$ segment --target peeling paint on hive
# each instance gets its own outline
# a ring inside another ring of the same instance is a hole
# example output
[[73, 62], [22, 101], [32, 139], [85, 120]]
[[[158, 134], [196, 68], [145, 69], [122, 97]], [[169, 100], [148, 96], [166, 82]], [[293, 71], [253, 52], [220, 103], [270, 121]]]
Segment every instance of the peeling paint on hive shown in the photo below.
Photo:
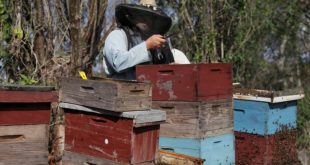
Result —
[[167, 91], [169, 95], [169, 100], [172, 100], [177, 98], [178, 97], [174, 94], [173, 87], [173, 83], [170, 79], [170, 81], [162, 82], [159, 80], [156, 82], [156, 86], [159, 90], [159, 93], [161, 96], [162, 92], [163, 91]]
[[137, 79], [141, 81], [145, 81], [146, 79], [146, 78], [144, 74], [140, 75], [139, 75]]

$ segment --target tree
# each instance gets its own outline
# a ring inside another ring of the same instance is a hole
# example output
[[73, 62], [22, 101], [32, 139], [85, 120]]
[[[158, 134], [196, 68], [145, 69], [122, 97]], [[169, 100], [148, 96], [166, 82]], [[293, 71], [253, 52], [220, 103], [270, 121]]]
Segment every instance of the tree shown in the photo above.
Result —
[[[9, 1], [1, 0], [1, 3], [4, 8], [13, 9], [13, 12], [7, 11], [4, 14], [9, 14], [11, 19], [0, 19], [13, 28], [13, 35], [6, 37], [6, 47], [2, 46], [1, 59], [7, 76], [7, 80], [14, 82], [27, 79], [36, 80], [40, 83], [45, 84], [49, 84], [54, 82], [61, 76], [76, 75], [78, 70], [86, 70], [89, 74], [91, 71], [91, 66], [94, 59], [99, 53], [104, 43], [107, 32], [114, 28], [115, 24], [111, 24], [106, 22], [105, 12], [109, 1], [103, 0], [53, 0], [49, 1], [45, 0], [35, 0], [27, 1], [17, 0]], [[35, 81], [27, 81], [30, 82], [37, 82]]]
[[[234, 80], [240, 82], [245, 86], [251, 88], [259, 88], [280, 90], [296, 86], [300, 86], [299, 79], [300, 68], [299, 57], [302, 52], [300, 42], [299, 32], [301, 28], [300, 24], [309, 10], [309, 2], [301, 0], [289, 1], [275, 1], [269, 0], [265, 1], [223, 0], [218, 1], [214, 0], [209, 0], [205, 1], [199, 0], [182, 0], [178, 2], [175, 1], [168, 3], [177, 9], [178, 17], [178, 23], [174, 26], [173, 31], [180, 31], [179, 35], [173, 39], [173, 45], [177, 48], [181, 48], [193, 62], [213, 62], [221, 61], [233, 63], [234, 67]], [[167, 6], [167, 1], [160, 1], [162, 5]]]

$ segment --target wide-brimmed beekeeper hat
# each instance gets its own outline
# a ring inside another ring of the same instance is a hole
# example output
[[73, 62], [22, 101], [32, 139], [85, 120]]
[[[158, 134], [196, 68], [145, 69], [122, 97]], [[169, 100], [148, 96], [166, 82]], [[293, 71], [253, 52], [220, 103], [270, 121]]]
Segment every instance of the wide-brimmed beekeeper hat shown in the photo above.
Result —
[[155, 0], [140, 0], [140, 1], [139, 5], [135, 4], [121, 4], [116, 7], [115, 12], [116, 20], [119, 26], [133, 26], [138, 21], [147, 24], [150, 29], [150, 34], [159, 34], [163, 35], [167, 32], [168, 32], [171, 26], [172, 22], [171, 18], [164, 13], [161, 9], [157, 7]]

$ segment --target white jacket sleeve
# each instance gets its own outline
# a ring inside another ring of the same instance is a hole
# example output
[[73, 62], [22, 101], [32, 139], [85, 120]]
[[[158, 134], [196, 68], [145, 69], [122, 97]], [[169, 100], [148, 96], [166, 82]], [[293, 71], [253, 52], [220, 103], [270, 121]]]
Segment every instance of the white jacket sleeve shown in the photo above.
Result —
[[108, 36], [105, 43], [104, 49], [104, 53], [106, 57], [106, 59], [114, 70], [119, 73], [138, 64], [151, 61], [151, 58], [148, 53], [148, 52], [145, 41], [135, 46], [129, 50], [128, 49], [128, 44], [127, 37], [124, 31], [119, 29], [112, 31]]

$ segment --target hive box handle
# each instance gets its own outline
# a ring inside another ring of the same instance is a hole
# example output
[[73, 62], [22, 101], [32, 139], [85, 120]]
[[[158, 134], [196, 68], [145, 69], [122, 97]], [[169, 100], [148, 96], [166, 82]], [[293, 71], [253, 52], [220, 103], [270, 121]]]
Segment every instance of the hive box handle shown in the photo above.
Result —
[[212, 143], [214, 143], [215, 144], [223, 142], [221, 141], [216, 141]]
[[211, 69], [211, 72], [220, 72], [222, 70], [219, 68], [214, 68], [216, 69]]
[[92, 118], [91, 120], [96, 123], [107, 123], [107, 121], [103, 119]]
[[80, 90], [81, 92], [94, 93], [94, 88], [90, 86], [80, 86]]
[[241, 109], [234, 109], [234, 111], [239, 112], [245, 113], [245, 110]]
[[172, 148], [160, 148], [163, 150], [170, 151], [174, 152], [174, 149]]
[[146, 90], [141, 90], [135, 89], [134, 90], [130, 90], [130, 93], [137, 94], [146, 92], [144, 91]]
[[217, 105], [212, 105], [212, 108], [217, 108], [221, 106], [220, 104], [215, 104]]
[[20, 141], [25, 139], [24, 135], [2, 135], [4, 136], [0, 136], [0, 142], [5, 142], [16, 141]]
[[176, 107], [174, 106], [160, 106], [161, 109], [174, 109]]
[[163, 75], [170, 75], [174, 74], [174, 70], [159, 70], [158, 72]]

